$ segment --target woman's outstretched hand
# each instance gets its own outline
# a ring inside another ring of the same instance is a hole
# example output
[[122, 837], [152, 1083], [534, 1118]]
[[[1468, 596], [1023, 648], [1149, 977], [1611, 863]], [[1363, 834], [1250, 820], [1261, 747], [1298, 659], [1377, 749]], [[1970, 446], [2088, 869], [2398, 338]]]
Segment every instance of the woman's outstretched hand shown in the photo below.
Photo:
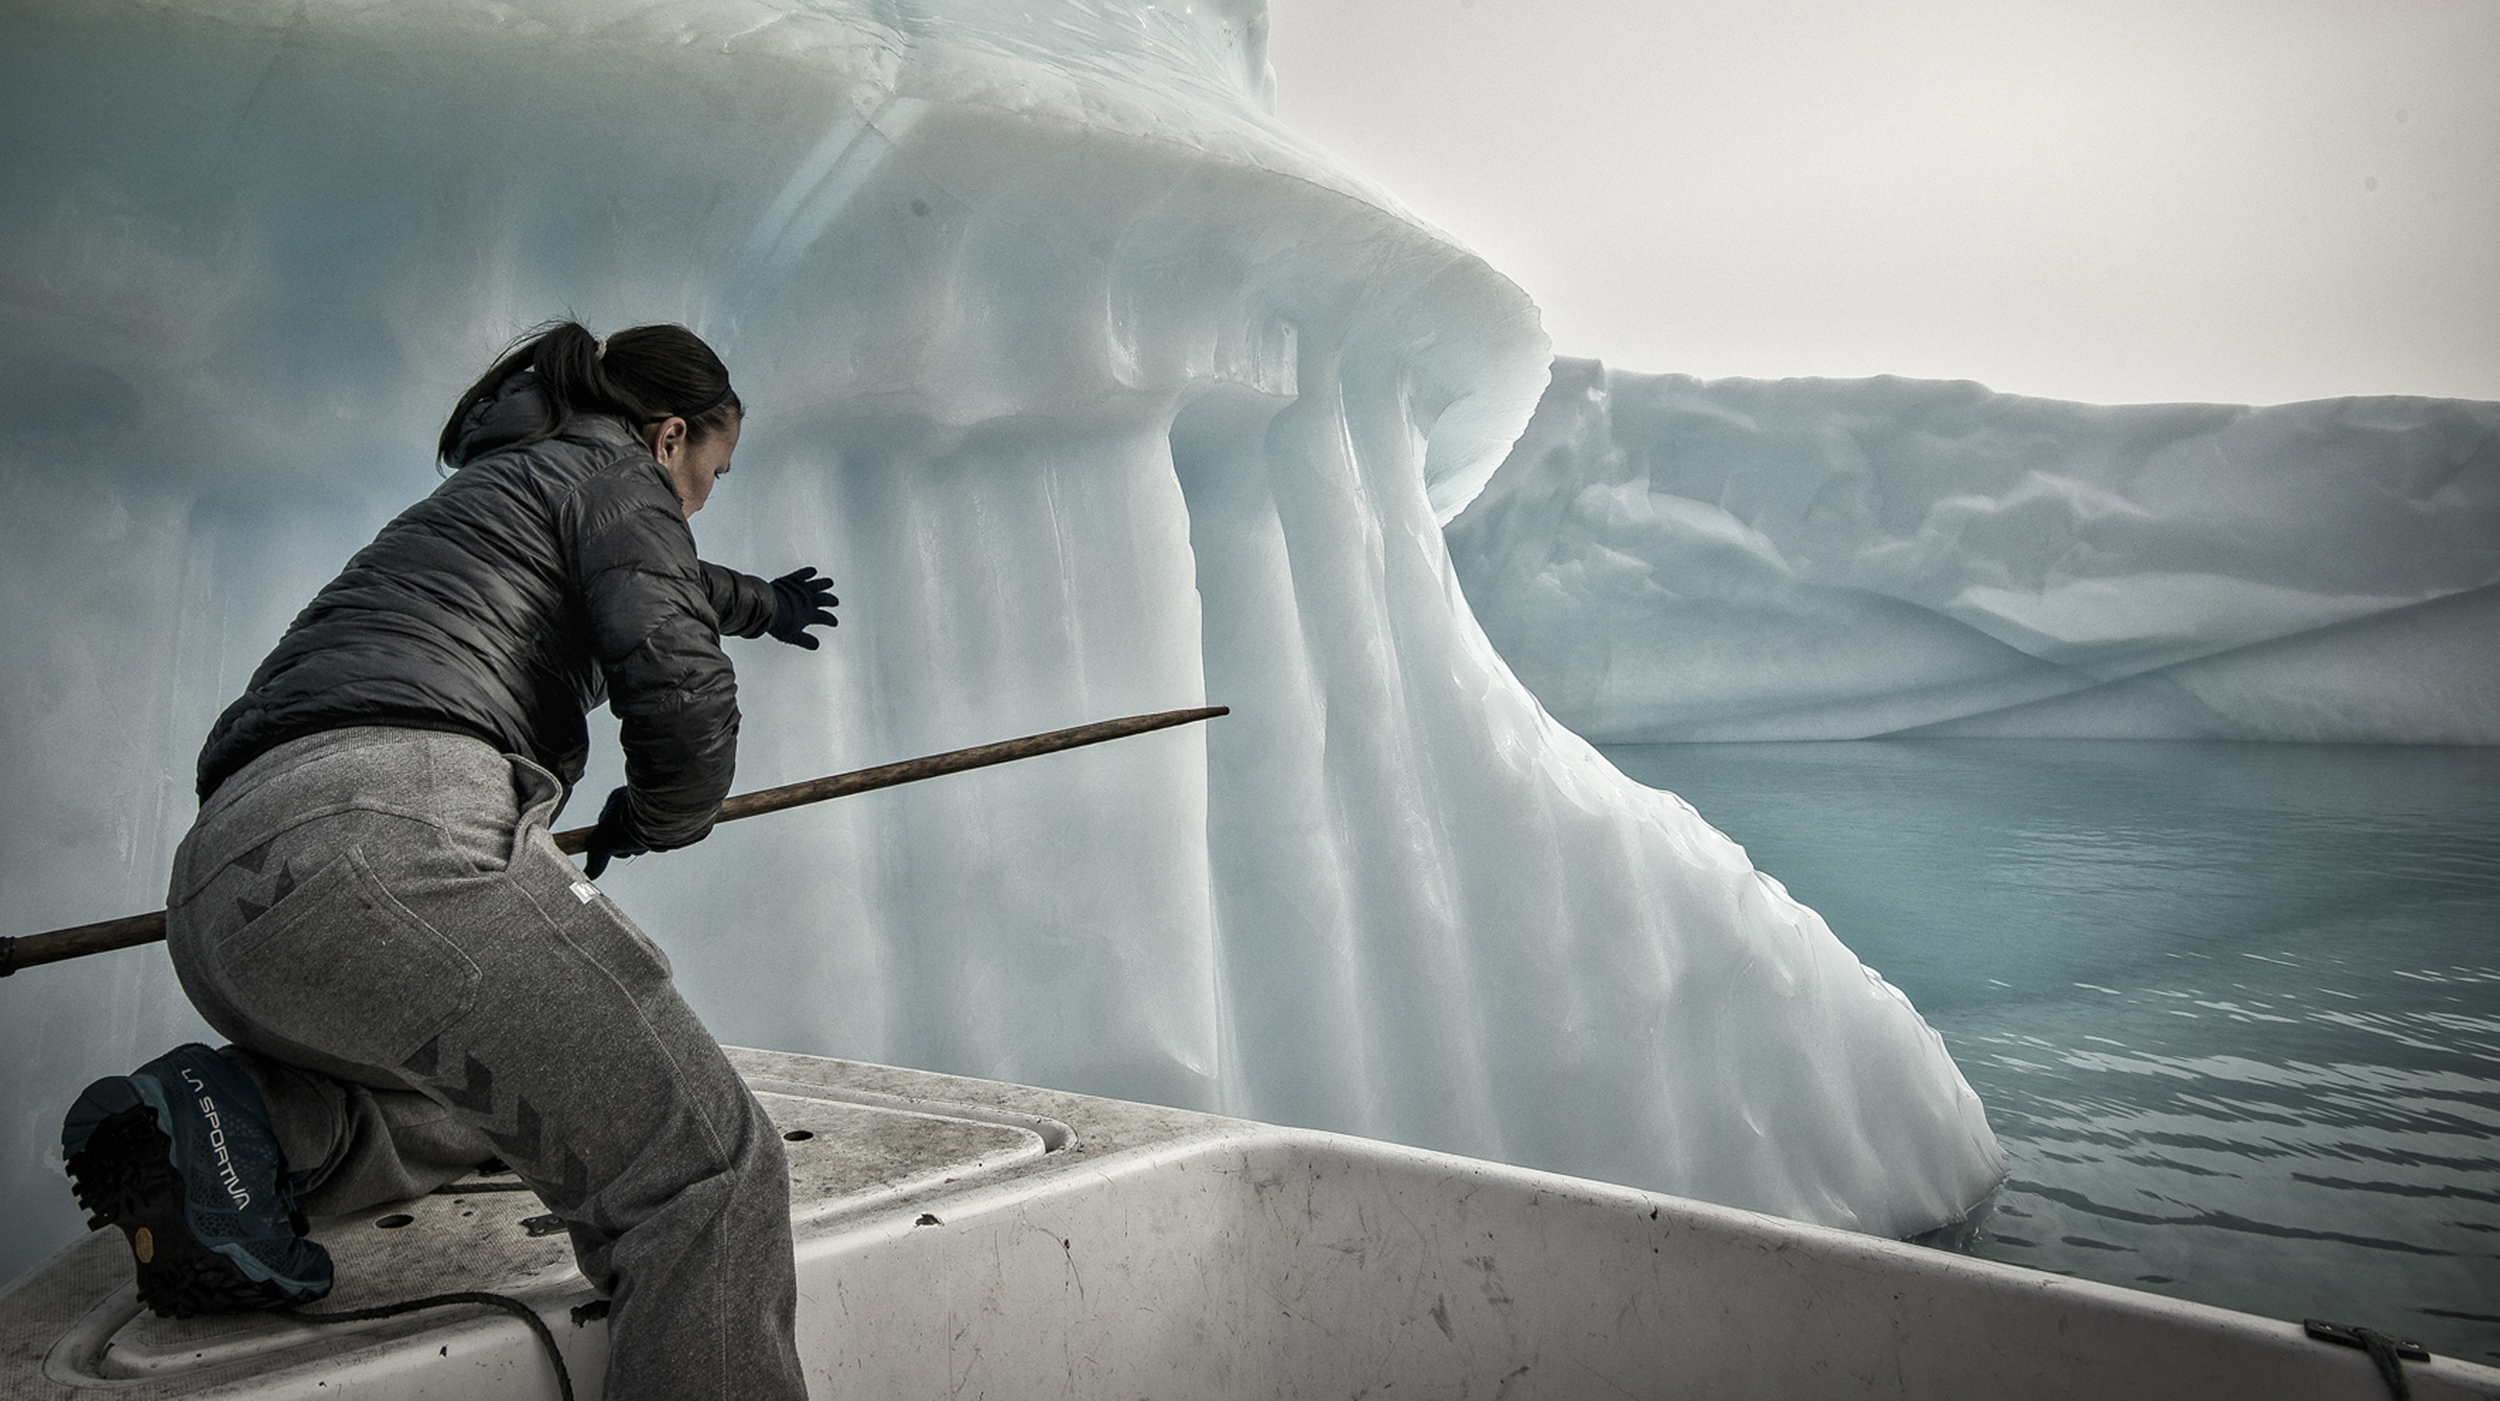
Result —
[[838, 626], [838, 621], [830, 610], [838, 604], [829, 578], [819, 576], [813, 567], [807, 567], [773, 580], [774, 613], [767, 632], [777, 640], [811, 650], [817, 649], [821, 643], [806, 630], [815, 625]]

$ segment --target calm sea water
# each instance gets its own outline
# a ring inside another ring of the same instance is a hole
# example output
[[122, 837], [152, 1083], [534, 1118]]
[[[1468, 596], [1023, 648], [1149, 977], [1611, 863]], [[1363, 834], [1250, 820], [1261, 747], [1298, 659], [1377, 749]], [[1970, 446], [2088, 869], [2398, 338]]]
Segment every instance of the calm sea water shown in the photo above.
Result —
[[1981, 1096], [2009, 1157], [2010, 1177], [1949, 1249], [2273, 1316], [2368, 1324], [2484, 1364], [2500, 1364], [2500, 749], [2109, 742], [1878, 741], [1872, 743], [1618, 746], [1605, 751], [1630, 776], [1680, 793], [1920, 1006]]

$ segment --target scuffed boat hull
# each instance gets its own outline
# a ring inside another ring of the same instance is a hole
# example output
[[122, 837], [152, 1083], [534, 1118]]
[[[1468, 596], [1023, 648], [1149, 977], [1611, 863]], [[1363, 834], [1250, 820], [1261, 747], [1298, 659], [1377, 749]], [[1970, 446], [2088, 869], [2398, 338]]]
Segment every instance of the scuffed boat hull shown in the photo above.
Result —
[[[791, 1140], [802, 1310], [800, 1341], [817, 1395], [893, 1397], [1534, 1396], [2373, 1398], [2385, 1393], [2365, 1356], [2308, 1340], [2298, 1326], [1646, 1192], [1362, 1140], [1046, 1090], [779, 1053], [732, 1052]], [[139, 1312], [118, 1237], [102, 1232], [62, 1252], [0, 1294], [0, 1387], [13, 1397], [491, 1400], [555, 1395], [550, 1364], [517, 1321], [471, 1309], [323, 1330], [264, 1316], [175, 1323]], [[584, 1399], [598, 1395], [606, 1324], [574, 1312], [593, 1299], [533, 1196], [474, 1180], [420, 1202], [320, 1224], [341, 1268], [332, 1310], [459, 1289], [494, 1289], [529, 1301], [557, 1335]], [[2407, 1370], [2416, 1397], [2500, 1397], [2500, 1372], [2442, 1358]]]

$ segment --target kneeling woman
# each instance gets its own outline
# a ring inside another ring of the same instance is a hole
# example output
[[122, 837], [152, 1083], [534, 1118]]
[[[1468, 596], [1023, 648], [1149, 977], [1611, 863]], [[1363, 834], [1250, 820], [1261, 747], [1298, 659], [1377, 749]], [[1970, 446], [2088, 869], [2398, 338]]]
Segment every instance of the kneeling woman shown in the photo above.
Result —
[[304, 1213], [329, 1215], [414, 1196], [499, 1156], [567, 1223], [583, 1274], [614, 1300], [608, 1397], [801, 1398], [786, 1173], [775, 1128], [675, 989], [662, 953], [553, 846], [548, 825], [585, 767], [585, 710], [605, 699], [619, 718], [627, 778], [600, 813], [589, 864], [701, 841], [732, 781], [739, 715], [722, 633], [817, 646], [807, 628], [832, 624], [830, 587], [809, 568], [770, 583], [698, 560], [687, 523], [729, 469], [743, 410], [715, 353], [683, 327], [643, 326], [599, 340], [566, 322], [508, 353], [459, 401], [439, 441], [450, 478], [386, 527], [303, 611], [213, 730], [199, 760], [200, 814], [174, 862], [168, 944], [188, 996], [231, 1047], [190, 1046], [89, 1088], [66, 1119], [63, 1146], [83, 1204], [131, 1236], [142, 1299], [162, 1314], [222, 1311], [315, 1299], [330, 1287], [327, 1253], [304, 1236]]

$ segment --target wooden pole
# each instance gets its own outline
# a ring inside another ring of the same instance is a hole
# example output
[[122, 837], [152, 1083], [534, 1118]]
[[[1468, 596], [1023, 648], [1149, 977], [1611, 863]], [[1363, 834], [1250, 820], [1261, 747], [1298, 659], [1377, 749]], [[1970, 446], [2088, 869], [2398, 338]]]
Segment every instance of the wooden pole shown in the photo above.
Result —
[[[1229, 714], [1229, 708], [1219, 706], [1132, 716], [958, 750], [730, 797], [721, 804], [716, 821], [725, 822], [1125, 737]], [[0, 938], [0, 978], [26, 968], [159, 941], [165, 937], [165, 913], [159, 911], [13, 938]], [[565, 854], [579, 854], [587, 849], [592, 827], [557, 832], [553, 839]]]

